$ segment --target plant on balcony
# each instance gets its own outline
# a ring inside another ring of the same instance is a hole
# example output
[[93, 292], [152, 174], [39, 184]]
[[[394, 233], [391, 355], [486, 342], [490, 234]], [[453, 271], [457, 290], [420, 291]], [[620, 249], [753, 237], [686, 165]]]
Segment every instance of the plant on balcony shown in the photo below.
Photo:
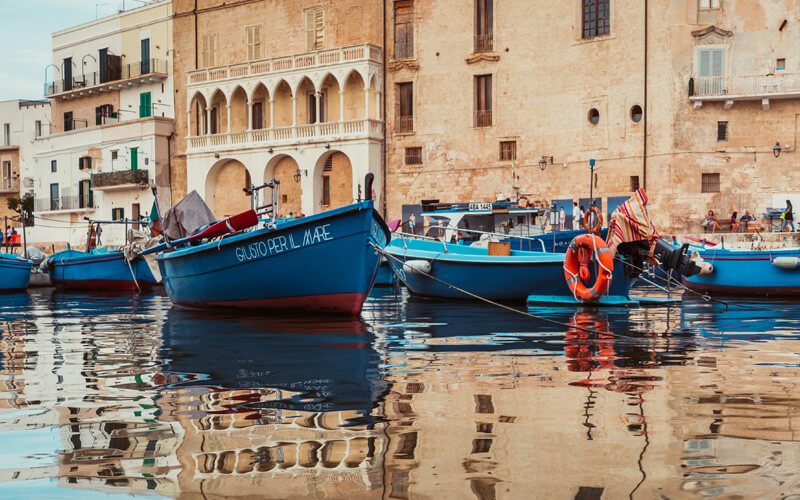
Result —
[[148, 170], [137, 170], [128, 170], [93, 174], [91, 180], [93, 188], [99, 188], [108, 187], [131, 184], [149, 184]]
[[26, 193], [22, 198], [12, 197], [7, 200], [7, 205], [8, 209], [18, 214], [23, 221], [24, 219], [24, 224], [29, 226], [33, 224], [34, 198], [30, 193]]

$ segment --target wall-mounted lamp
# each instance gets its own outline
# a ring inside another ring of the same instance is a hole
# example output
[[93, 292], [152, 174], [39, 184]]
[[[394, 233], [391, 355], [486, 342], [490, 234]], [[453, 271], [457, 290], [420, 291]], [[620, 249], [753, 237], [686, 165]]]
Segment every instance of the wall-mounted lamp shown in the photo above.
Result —
[[779, 142], [776, 142], [775, 146], [772, 149], [774, 157], [777, 158], [780, 156], [782, 149]]
[[330, 148], [330, 144], [328, 143], [326, 143], [325, 148], [327, 150], [331, 149]]
[[219, 152], [215, 152], [214, 155], [215, 158], [218, 159], [220, 158], [220, 156]]
[[273, 154], [273, 149], [272, 147], [268, 147], [267, 150], [267, 152], [271, 154], [272, 152]]
[[541, 171], [545, 170], [548, 164], [552, 165], [554, 160], [553, 156], [542, 156], [539, 161], [539, 166]]
[[307, 176], [307, 170], [302, 170], [298, 168], [294, 174], [293, 177], [296, 183], [298, 183], [301, 181], [301, 177], [303, 176]]

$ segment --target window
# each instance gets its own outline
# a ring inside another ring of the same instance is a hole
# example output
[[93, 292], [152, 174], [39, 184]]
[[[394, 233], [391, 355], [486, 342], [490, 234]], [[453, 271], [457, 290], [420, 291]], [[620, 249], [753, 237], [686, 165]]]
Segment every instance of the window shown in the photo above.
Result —
[[638, 123], [642, 120], [643, 116], [643, 110], [641, 106], [637, 104], [631, 107], [630, 114], [631, 119], [634, 123]]
[[218, 108], [211, 108], [209, 115], [210, 115], [209, 134], [218, 134]]
[[56, 173], [57, 171], [57, 160], [51, 160], [51, 171], [52, 173]]
[[305, 11], [306, 19], [307, 50], [311, 51], [320, 50], [324, 48], [324, 9], [321, 7], [316, 7]]
[[79, 208], [94, 208], [93, 203], [93, 194], [91, 189], [90, 180], [84, 180], [79, 182], [78, 186], [79, 190], [79, 195], [78, 200], [79, 204]]
[[405, 149], [405, 165], [420, 165], [423, 163], [422, 156], [422, 147], [409, 147]]
[[84, 156], [79, 158], [79, 170], [85, 170], [83, 169], [91, 170], [92, 166], [92, 157], [90, 156]]
[[[140, 204], [138, 203], [133, 203], [131, 206], [131, 216], [132, 220], [136, 221], [140, 220]], [[140, 225], [136, 224], [135, 223], [134, 228], [134, 229], [138, 230]]]
[[600, 115], [599, 110], [595, 109], [597, 108], [592, 108], [588, 113], [587, 118], [591, 125], [596, 125], [598, 124], [600, 119]]
[[409, 432], [407, 433], [398, 434], [398, 445], [397, 450], [394, 455], [394, 458], [399, 459], [415, 459], [415, 450], [417, 446], [417, 432]]
[[413, 132], [413, 85], [410, 81], [403, 83], [398, 83], [397, 86], [399, 109], [397, 126], [396, 128], [398, 133], [406, 133]]
[[474, 397], [476, 406], [475, 409], [475, 413], [486, 413], [490, 414], [494, 413], [494, 409], [491, 395], [475, 395]]
[[700, 8], [703, 9], [719, 9], [720, 7], [720, 0], [700, 0]]
[[264, 129], [264, 101], [257, 101], [253, 103], [252, 112], [252, 128], [255, 130]]
[[118, 150], [112, 150], [111, 153], [111, 159], [113, 160], [117, 160], [118, 158]]
[[308, 123], [326, 122], [326, 101], [327, 95], [325, 92], [321, 92], [318, 98], [319, 100], [319, 120], [317, 120], [317, 94], [314, 92], [307, 92], [307, 113]]
[[487, 127], [492, 125], [492, 75], [480, 75], [475, 77], [474, 85], [475, 89], [475, 112], [474, 127]]
[[125, 216], [124, 215], [124, 208], [120, 207], [121, 208], [112, 208], [112, 220], [115, 221], [123, 220]]
[[785, 69], [786, 65], [786, 61], [785, 58], [778, 58], [776, 61], [776, 71], [786, 70]]
[[724, 76], [724, 68], [725, 48], [700, 48], [698, 51], [698, 76], [702, 78], [709, 77], [719, 77]]
[[63, 116], [64, 120], [64, 132], [73, 130], [74, 126], [73, 119], [73, 113], [74, 112], [70, 111], [69, 112], [65, 112]]
[[138, 147], [133, 147], [131, 148], [130, 149], [130, 169], [133, 170], [137, 170], [138, 168]]
[[703, 173], [701, 181], [701, 193], [715, 193], [720, 192], [720, 173]]
[[151, 92], [141, 92], [140, 96], [139, 117], [141, 118], [152, 117], [152, 111]]
[[4, 146], [9, 146], [10, 144], [10, 123], [5, 123], [4, 126]]
[[50, 185], [50, 210], [59, 210], [61, 205], [59, 195], [59, 186], [56, 182]]
[[35, 123], [35, 138], [38, 138], [42, 136], [42, 124], [41, 120], [36, 120]]
[[261, 29], [261, 25], [256, 25], [254, 26], [250, 26], [246, 28], [247, 45], [248, 55], [248, 60], [252, 61], [262, 59], [262, 54], [261, 50], [262, 44]]
[[414, 20], [413, 16], [414, 2], [410, 0], [404, 0], [394, 2], [394, 58], [399, 59], [406, 59], [414, 57]]
[[493, 35], [493, 0], [475, 0], [475, 29], [474, 52], [478, 53], [483, 52], [490, 52], [494, 50]]
[[500, 141], [500, 161], [515, 161], [517, 158], [517, 147], [516, 141]]
[[201, 62], [204, 67], [212, 67], [216, 66], [217, 37], [217, 34], [208, 34], [202, 36], [202, 58]]
[[583, 0], [583, 6], [582, 16], [583, 26], [583, 39], [608, 34], [610, 30], [610, 11], [609, 0]]
[[640, 182], [638, 174], [637, 176], [630, 176], [630, 191], [633, 192], [637, 191], [640, 187]]
[[72, 71], [72, 57], [68, 58], [64, 58], [62, 65], [61, 72], [63, 76], [63, 90], [66, 91], [72, 90], [73, 86]]
[[0, 185], [0, 188], [5, 191], [11, 190], [13, 185], [12, 170], [12, 165], [10, 161], [3, 161], [2, 164], [2, 185]]
[[472, 454], [481, 453], [489, 453], [492, 443], [492, 439], [480, 438], [482, 439], [474, 439], [473, 441]]
[[112, 122], [110, 119], [114, 116], [113, 109], [113, 105], [109, 104], [107, 104], [100, 106], [96, 107], [95, 111], [96, 125], [101, 125]]
[[728, 140], [728, 121], [718, 121], [717, 124], [717, 141], [719, 142]]
[[330, 205], [330, 177], [327, 175], [323, 175], [322, 180], [323, 180], [322, 205], [326, 206]]
[[150, 64], [150, 42], [149, 38], [147, 39], [140, 39], [140, 71], [142, 75], [146, 74], [151, 72]]

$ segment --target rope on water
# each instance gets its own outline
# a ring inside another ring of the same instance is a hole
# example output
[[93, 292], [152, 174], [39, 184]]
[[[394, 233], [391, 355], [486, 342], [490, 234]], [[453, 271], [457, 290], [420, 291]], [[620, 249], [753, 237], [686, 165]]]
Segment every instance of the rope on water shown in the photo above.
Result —
[[[547, 323], [558, 326], [594, 334], [611, 336], [628, 340], [641, 341], [642, 339], [608, 331], [601, 331], [561, 322], [514, 308], [491, 300], [468, 291], [439, 279], [431, 275], [420, 270], [415, 270], [415, 272], [470, 297], [511, 312]], [[404, 261], [387, 252], [383, 248], [371, 242], [369, 244], [385, 257], [393, 260], [403, 265]]]

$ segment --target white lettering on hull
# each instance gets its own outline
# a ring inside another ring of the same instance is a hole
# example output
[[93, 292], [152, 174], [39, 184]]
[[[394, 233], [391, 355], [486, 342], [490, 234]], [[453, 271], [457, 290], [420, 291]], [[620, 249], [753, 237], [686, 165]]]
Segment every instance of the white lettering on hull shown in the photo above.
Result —
[[281, 235], [262, 241], [235, 248], [235, 254], [238, 261], [242, 262], [254, 260], [280, 254], [289, 251], [314, 245], [335, 239], [330, 232], [330, 223], [308, 229], [303, 232], [302, 243], [298, 244], [294, 239], [292, 234], [288, 235]]

